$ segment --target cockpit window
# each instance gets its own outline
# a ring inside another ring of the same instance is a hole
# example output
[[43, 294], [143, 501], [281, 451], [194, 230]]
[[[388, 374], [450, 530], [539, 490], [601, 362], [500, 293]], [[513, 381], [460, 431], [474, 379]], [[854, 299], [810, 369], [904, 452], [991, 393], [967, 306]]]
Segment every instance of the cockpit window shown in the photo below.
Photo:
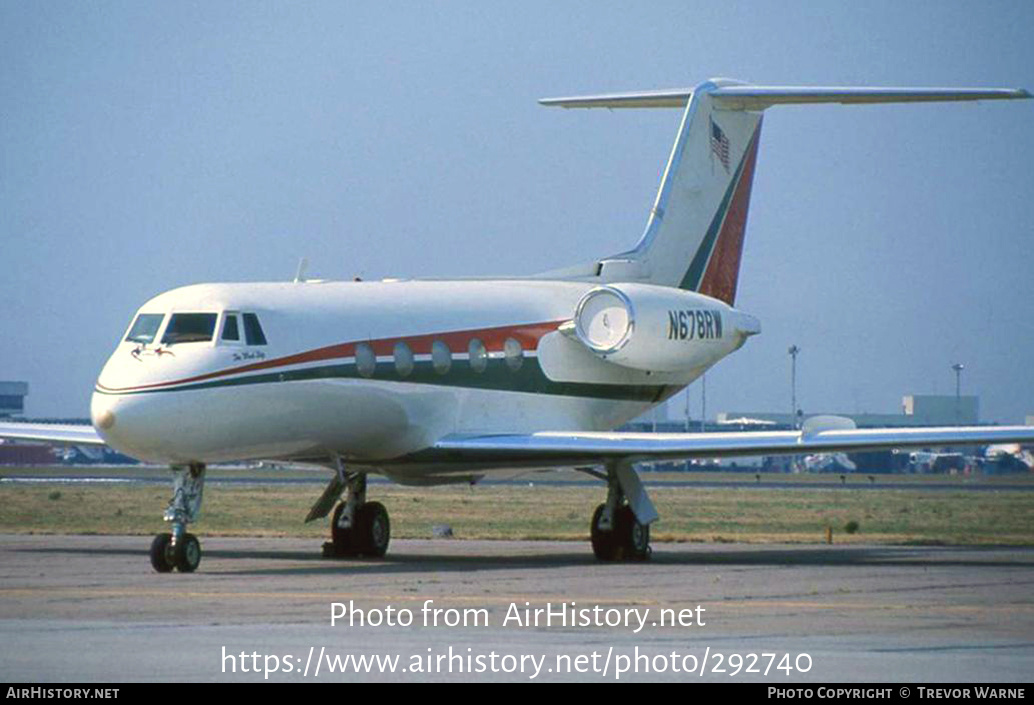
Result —
[[153, 341], [159, 329], [164, 318], [164, 314], [139, 314], [133, 323], [124, 341], [141, 344], [148, 344]]
[[179, 313], [173, 314], [162, 338], [162, 343], [168, 345], [191, 342], [206, 342], [212, 339], [218, 314], [212, 313]]
[[246, 341], [247, 345], [266, 345], [267, 342], [261, 326], [255, 313], [244, 313], [242, 315]]
[[237, 316], [234, 314], [227, 314], [224, 322], [221, 339], [225, 341], [240, 341]]

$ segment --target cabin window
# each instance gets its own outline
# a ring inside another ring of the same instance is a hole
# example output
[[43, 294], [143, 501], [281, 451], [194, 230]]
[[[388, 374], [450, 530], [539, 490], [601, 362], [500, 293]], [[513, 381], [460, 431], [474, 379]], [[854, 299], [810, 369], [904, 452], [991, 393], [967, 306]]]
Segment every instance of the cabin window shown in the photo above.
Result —
[[444, 375], [449, 372], [452, 362], [452, 354], [447, 344], [439, 340], [433, 342], [431, 350], [432, 366], [435, 372], [440, 375]]
[[520, 342], [514, 338], [507, 338], [504, 344], [504, 356], [507, 367], [512, 371], [516, 372], [520, 369], [523, 363], [523, 351]]
[[475, 338], [470, 341], [468, 348], [470, 368], [476, 373], [482, 373], [486, 370], [488, 362], [488, 353], [484, 344], [480, 339]]
[[252, 345], [259, 346], [266, 345], [267, 341], [256, 314], [252, 313], [244, 313], [242, 317], [244, 326], [245, 337], [247, 345]]
[[134, 321], [125, 339], [126, 342], [142, 344], [149, 344], [153, 341], [164, 319], [164, 314], [139, 314]]
[[221, 339], [225, 341], [240, 341], [240, 335], [238, 321], [236, 314], [226, 314], [224, 321], [222, 332]]
[[395, 366], [397, 374], [401, 377], [406, 377], [410, 375], [414, 368], [414, 356], [409, 346], [404, 342], [399, 342], [394, 347], [393, 353]]
[[213, 313], [179, 313], [173, 314], [162, 338], [162, 344], [169, 345], [196, 342], [206, 342], [212, 340], [216, 324], [217, 314]]
[[355, 360], [358, 374], [363, 377], [367, 378], [372, 377], [376, 370], [376, 356], [371, 346], [366, 343], [358, 343], [355, 349]]

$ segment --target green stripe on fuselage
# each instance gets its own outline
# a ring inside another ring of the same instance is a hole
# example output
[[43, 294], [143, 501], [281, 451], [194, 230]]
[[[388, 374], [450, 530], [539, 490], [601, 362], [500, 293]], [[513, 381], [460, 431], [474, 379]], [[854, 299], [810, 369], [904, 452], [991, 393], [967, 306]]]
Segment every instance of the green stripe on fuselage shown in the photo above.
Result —
[[353, 362], [295, 369], [186, 384], [158, 389], [144, 389], [124, 392], [96, 389], [97, 393], [122, 395], [165, 393], [284, 382], [341, 379], [351, 379], [384, 382], [397, 382], [477, 389], [617, 400], [652, 402], [669, 396], [680, 387], [663, 385], [620, 385], [589, 383], [557, 382], [547, 379], [536, 358], [525, 358], [519, 370], [511, 370], [503, 359], [490, 359], [486, 369], [479, 373], [471, 369], [467, 361], [455, 361], [448, 373], [442, 374], [435, 372], [430, 361], [417, 362], [411, 374], [405, 377], [399, 377], [392, 362], [378, 362], [374, 374], [369, 377], [360, 376]]

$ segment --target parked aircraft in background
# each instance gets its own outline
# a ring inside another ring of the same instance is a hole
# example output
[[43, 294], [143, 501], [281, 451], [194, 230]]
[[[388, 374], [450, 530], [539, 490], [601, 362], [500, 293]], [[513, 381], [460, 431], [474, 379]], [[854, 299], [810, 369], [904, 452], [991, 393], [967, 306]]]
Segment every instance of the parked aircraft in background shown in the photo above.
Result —
[[857, 464], [849, 458], [846, 453], [825, 453], [820, 454], [805, 456], [803, 460], [805, 469], [809, 472], [828, 473], [852, 473], [857, 471]]
[[945, 473], [953, 471], [965, 471], [968, 465], [967, 458], [961, 453], [916, 451], [909, 454], [909, 468], [911, 472], [923, 474], [930, 473]]
[[1034, 470], [1034, 453], [1024, 449], [1018, 444], [997, 444], [989, 446], [985, 449], [984, 458], [985, 467], [989, 465], [1003, 472], [1030, 471]]
[[92, 428], [0, 423], [0, 436], [82, 444], [105, 444], [142, 460], [167, 464], [173, 469], [174, 495], [164, 515], [172, 530], [154, 537], [150, 558], [156, 571], [195, 571], [201, 559], [200, 543], [186, 528], [199, 515], [206, 464], [260, 459], [320, 463], [334, 473], [307, 520], [330, 514], [333, 554], [383, 556], [388, 547], [391, 522], [383, 505], [367, 499], [367, 474], [380, 473], [397, 482], [420, 485], [476, 481], [486, 474], [529, 468], [574, 467], [607, 482], [607, 498], [590, 519], [592, 550], [601, 561], [648, 557], [650, 525], [658, 516], [633, 467], [638, 461], [788, 454], [798, 455], [894, 448], [1034, 442], [1032, 427], [868, 429], [812, 424], [799, 431], [724, 433], [618, 433], [611, 430], [668, 399], [761, 331], [758, 320], [734, 305], [763, 110], [776, 105], [818, 103], [852, 104], [1030, 98], [1026, 91], [1003, 89], [830, 88], [764, 87], [717, 79], [686, 89], [543, 100], [542, 104], [572, 108], [682, 108], [682, 119], [644, 234], [633, 250], [528, 278], [346, 282], [202, 284], [164, 292], [142, 306], [97, 379], [91, 406]]

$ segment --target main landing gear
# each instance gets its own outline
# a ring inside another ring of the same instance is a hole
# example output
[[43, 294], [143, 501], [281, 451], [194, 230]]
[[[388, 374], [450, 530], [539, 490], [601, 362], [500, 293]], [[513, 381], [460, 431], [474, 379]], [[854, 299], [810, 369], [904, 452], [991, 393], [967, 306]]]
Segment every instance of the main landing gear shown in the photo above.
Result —
[[332, 517], [331, 528], [331, 540], [323, 545], [323, 557], [356, 557], [361, 556], [379, 558], [385, 556], [390, 540], [390, 522], [387, 510], [380, 502], [366, 502], [366, 473], [355, 473], [344, 476], [345, 488], [347, 492], [345, 500], [337, 505]]
[[606, 502], [597, 507], [591, 520], [590, 535], [594, 554], [599, 561], [647, 560], [652, 552], [650, 545], [650, 524], [657, 518], [657, 514], [631, 464], [626, 461], [615, 461], [607, 464], [608, 493]]
[[199, 541], [194, 535], [186, 532], [186, 525], [196, 521], [200, 512], [204, 485], [205, 465], [199, 463], [186, 466], [174, 466], [172, 470], [174, 474], [174, 493], [164, 514], [164, 520], [172, 525], [172, 533], [160, 533], [155, 536], [150, 549], [150, 558], [153, 568], [160, 573], [168, 573], [175, 569], [185, 573], [194, 572], [200, 563], [202, 553]]
[[[327, 516], [336, 503], [331, 522], [331, 540], [323, 544], [323, 556], [328, 558], [365, 556], [377, 558], [385, 556], [390, 540], [390, 522], [387, 511], [381, 503], [366, 501], [367, 475], [363, 472], [347, 472], [342, 457], [334, 456], [336, 473], [308, 514], [305, 521], [310, 522]], [[342, 494], [346, 494], [344, 501], [337, 503]]]

